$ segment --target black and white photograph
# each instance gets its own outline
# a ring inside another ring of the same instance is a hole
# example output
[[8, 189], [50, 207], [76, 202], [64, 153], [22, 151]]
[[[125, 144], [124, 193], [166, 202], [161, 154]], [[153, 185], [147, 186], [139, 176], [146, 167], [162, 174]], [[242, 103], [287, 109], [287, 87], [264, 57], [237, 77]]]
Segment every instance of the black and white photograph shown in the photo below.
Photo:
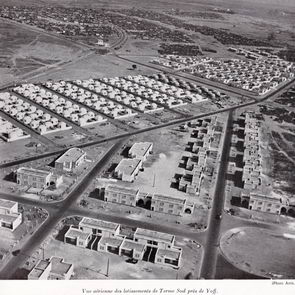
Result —
[[[47, 294], [154, 295], [191, 295], [272, 294], [295, 294], [295, 0], [0, 0], [0, 295], [33, 294], [24, 290], [13, 291], [17, 284], [46, 295], [55, 280], [69, 281], [66, 286], [83, 285], [73, 291], [53, 291]], [[241, 290], [218, 289], [211, 286], [214, 282], [224, 284], [241, 282]], [[247, 286], [256, 283], [272, 288], [265, 293], [257, 288], [247, 294]], [[36, 291], [34, 286], [43, 286], [44, 291]], [[117, 289], [103, 289], [104, 283]]]

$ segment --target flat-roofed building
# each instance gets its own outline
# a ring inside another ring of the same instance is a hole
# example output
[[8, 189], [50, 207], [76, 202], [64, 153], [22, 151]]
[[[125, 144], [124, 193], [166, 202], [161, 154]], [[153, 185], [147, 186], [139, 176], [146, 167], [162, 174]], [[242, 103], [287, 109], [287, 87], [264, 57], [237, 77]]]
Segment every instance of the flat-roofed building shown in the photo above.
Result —
[[143, 258], [144, 252], [145, 254], [146, 245], [138, 243], [128, 239], [125, 239], [120, 248], [120, 252], [119, 255], [128, 257], [139, 260], [142, 260]]
[[117, 177], [123, 181], [132, 182], [134, 181], [136, 176], [139, 172], [139, 171], [142, 167], [142, 161], [139, 159], [133, 158], [135, 159], [122, 159], [115, 169], [115, 173], [116, 177]]
[[10, 231], [14, 231], [22, 222], [22, 214], [18, 212], [18, 203], [16, 202], [11, 201], [2, 199], [0, 199], [0, 228], [9, 229]]
[[108, 202], [118, 203], [132, 206], [136, 206], [136, 202], [140, 191], [135, 189], [122, 187], [120, 186], [108, 185], [105, 189], [104, 196], [104, 200]]
[[151, 201], [151, 210], [154, 211], [176, 215], [182, 215], [184, 212], [185, 207], [186, 199], [170, 197], [171, 196], [166, 196], [158, 194], [154, 194]]
[[[139, 228], [138, 227], [132, 236], [121, 233], [119, 224], [83, 217], [78, 228], [71, 227], [66, 233], [64, 239], [65, 242], [85, 248], [97, 251], [110, 253], [122, 256], [126, 256], [138, 260], [144, 260], [169, 266], [179, 267], [182, 249], [174, 245], [175, 241], [175, 236], [170, 234]], [[156, 255], [158, 250], [167, 250], [167, 252], [159, 252], [157, 262]]]
[[17, 183], [23, 186], [31, 186], [37, 188], [42, 188], [50, 186], [50, 180], [53, 174], [51, 171], [47, 171], [38, 169], [24, 167], [20, 167], [22, 168], [17, 169]]
[[136, 158], [142, 160], [142, 162], [146, 161], [147, 158], [150, 153], [151, 155], [153, 148], [153, 143], [149, 142], [140, 142], [138, 143], [134, 143], [132, 147], [130, 149], [128, 153], [128, 156], [131, 158]]
[[252, 210], [264, 212], [268, 213], [279, 214], [281, 213], [281, 209], [284, 205], [282, 201], [282, 199], [272, 197], [260, 194], [252, 193], [250, 193], [249, 205], [249, 209]]
[[54, 184], [57, 188], [62, 182], [64, 178], [60, 175], [53, 175], [53, 172], [39, 169], [25, 167], [21, 167], [17, 169], [16, 173], [17, 179], [17, 183], [23, 186], [30, 186], [34, 188], [38, 188], [41, 189], [46, 188]]
[[13, 231], [21, 224], [22, 220], [22, 216], [19, 212], [19, 214], [14, 213], [12, 214], [0, 214], [0, 227], [3, 228], [8, 229], [12, 231]]
[[149, 230], [147, 229], [137, 228], [134, 234], [134, 241], [144, 245], [160, 248], [164, 249], [173, 247], [174, 245], [175, 240], [175, 236], [170, 234]]
[[30, 272], [28, 275], [28, 279], [31, 280], [47, 280], [49, 276], [52, 266], [52, 265], [49, 261], [45, 260], [40, 260], [34, 267]]
[[55, 161], [55, 168], [61, 171], [67, 171], [71, 172], [85, 161], [86, 156], [86, 152], [79, 148], [73, 147], [75, 148], [71, 148], [68, 150]]
[[91, 239], [91, 233], [87, 232], [85, 232], [81, 229], [70, 227], [66, 233], [65, 232], [64, 241], [66, 243], [71, 244], [79, 247], [86, 248]]
[[134, 242], [146, 246], [145, 251], [143, 255], [143, 260], [145, 256], [148, 261], [153, 262], [157, 264], [167, 265], [175, 267], [179, 267], [180, 266], [182, 250], [180, 247], [175, 246], [175, 236], [170, 234], [155, 231], [139, 228], [137, 228], [134, 234]]
[[33, 280], [69, 280], [73, 274], [74, 269], [74, 265], [69, 263], [64, 262], [64, 259], [59, 257], [51, 257], [49, 261], [47, 260], [40, 260], [34, 267], [28, 275], [28, 279]]
[[116, 223], [104, 221], [102, 220], [84, 217], [83, 218], [79, 224], [79, 228], [85, 232], [91, 233], [91, 234], [104, 236], [109, 237], [115, 236], [119, 234], [120, 230], [120, 225]]
[[150, 210], [158, 212], [170, 214], [175, 215], [192, 214], [194, 210], [194, 202], [187, 202], [186, 198], [177, 197], [173, 197], [157, 194], [150, 194], [141, 192], [137, 189], [129, 188], [122, 187], [109, 184], [104, 190], [104, 201], [128, 205], [131, 206], [142, 206], [138, 203], [145, 204], [151, 202]]
[[0, 214], [7, 214], [18, 213], [18, 203], [13, 201], [2, 199], [0, 199]]
[[120, 253], [120, 247], [122, 244], [124, 240], [124, 238], [122, 237], [116, 236], [118, 237], [110, 237], [104, 236], [100, 238], [97, 249], [98, 251], [107, 252], [119, 255]]
[[57, 257], [51, 257], [50, 262], [52, 263], [52, 267], [49, 276], [48, 280], [69, 280], [73, 274], [74, 270], [74, 265], [70, 263], [65, 262], [63, 258]]
[[174, 247], [175, 248], [169, 249], [158, 249], [156, 253], [155, 259], [155, 263], [165, 265], [170, 265], [178, 268], [180, 265], [182, 253], [182, 250], [183, 249]]
[[187, 171], [186, 174], [181, 177], [179, 181], [179, 190], [186, 192], [186, 193], [194, 195], [195, 194], [199, 194], [201, 189], [202, 181], [204, 177], [203, 172], [203, 168], [199, 166], [194, 166], [194, 168], [192, 172], [191, 171]]

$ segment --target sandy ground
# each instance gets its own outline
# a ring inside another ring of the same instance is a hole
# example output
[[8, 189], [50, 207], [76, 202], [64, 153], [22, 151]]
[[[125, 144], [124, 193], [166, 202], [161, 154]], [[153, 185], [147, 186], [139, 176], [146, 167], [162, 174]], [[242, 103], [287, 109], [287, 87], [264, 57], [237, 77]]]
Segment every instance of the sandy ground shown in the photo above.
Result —
[[[182, 133], [167, 129], [160, 130], [137, 136], [132, 142], [148, 141], [154, 143], [153, 154], [149, 156], [147, 160], [144, 164], [144, 171], [139, 173], [134, 183], [127, 183], [118, 180], [117, 184], [120, 185], [137, 188], [144, 192], [164, 194], [172, 196], [178, 196], [185, 197], [186, 194], [171, 187], [174, 175], [184, 170], [178, 167], [184, 152], [184, 148], [188, 141], [189, 137], [189, 133]], [[130, 141], [127, 146], [132, 145]]]
[[69, 61], [81, 54], [83, 51], [71, 43], [71, 47], [68, 42], [46, 35], [41, 32], [37, 32], [32, 30], [27, 27], [22, 27], [20, 26], [1, 19], [0, 22], [0, 37], [1, 35], [0, 54], [1, 57], [5, 56], [5, 61], [6, 65], [2, 65], [1, 68], [0, 83], [5, 83], [14, 80], [22, 75], [34, 70], [63, 61]]
[[[49, 79], [58, 80], [70, 80], [96, 78], [111, 77], [128, 75], [147, 74], [151, 74], [155, 72], [147, 68], [143, 68], [137, 67], [137, 70], [132, 70], [132, 63], [127, 62], [117, 58], [115, 56], [109, 55], [102, 56], [98, 55], [92, 55], [84, 59], [78, 61], [53, 73], [47, 74], [42, 77], [42, 81], [45, 81]], [[36, 80], [40, 81], [40, 77]]]
[[222, 252], [229, 261], [239, 268], [255, 274], [269, 277], [278, 278], [290, 279], [295, 277], [294, 271], [295, 255], [295, 235], [290, 235], [278, 232], [273, 232], [268, 230], [255, 228], [239, 228], [227, 232], [221, 239], [220, 245]]

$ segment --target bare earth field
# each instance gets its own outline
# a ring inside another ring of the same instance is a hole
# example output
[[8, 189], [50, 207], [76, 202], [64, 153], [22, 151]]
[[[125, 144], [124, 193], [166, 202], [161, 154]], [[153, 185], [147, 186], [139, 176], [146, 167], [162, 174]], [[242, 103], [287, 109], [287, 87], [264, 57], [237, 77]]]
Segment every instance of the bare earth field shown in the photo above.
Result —
[[68, 42], [46, 35], [41, 32], [29, 29], [27, 26], [23, 26], [1, 19], [0, 22], [0, 35], [1, 39], [0, 50], [0, 62], [2, 74], [0, 76], [0, 83], [4, 83], [13, 78], [20, 77], [25, 74], [43, 67], [53, 66], [58, 63], [62, 62], [66, 62], [78, 56], [82, 52], [80, 48], [73, 45], [70, 47]]
[[[295, 235], [283, 234], [269, 231], [264, 229], [250, 228], [241, 228], [239, 229], [234, 229], [226, 233], [221, 239], [220, 245], [222, 252], [229, 261], [237, 267], [249, 272], [267, 277], [289, 279], [294, 277], [294, 254], [294, 243]], [[287, 256], [286, 253], [292, 254]]]
[[87, 79], [91, 78], [95, 79], [105, 77], [112, 77], [128, 75], [147, 74], [151, 74], [155, 72], [147, 68], [139, 67], [133, 71], [132, 67], [132, 63], [118, 59], [113, 56], [109, 55], [104, 56], [94, 55], [90, 55], [84, 59], [80, 60], [75, 63], [68, 66], [64, 67], [53, 73], [48, 74], [42, 77], [42, 80], [39, 78], [35, 81], [45, 81], [49, 79], [56, 80], [66, 80]]

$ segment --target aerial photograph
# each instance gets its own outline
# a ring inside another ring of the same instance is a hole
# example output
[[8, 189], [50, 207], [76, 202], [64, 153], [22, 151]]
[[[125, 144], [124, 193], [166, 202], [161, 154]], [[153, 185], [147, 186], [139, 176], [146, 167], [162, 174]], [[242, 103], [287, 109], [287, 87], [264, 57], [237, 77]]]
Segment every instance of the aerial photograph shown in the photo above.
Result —
[[295, 278], [295, 0], [0, 0], [0, 280], [291, 280]]

